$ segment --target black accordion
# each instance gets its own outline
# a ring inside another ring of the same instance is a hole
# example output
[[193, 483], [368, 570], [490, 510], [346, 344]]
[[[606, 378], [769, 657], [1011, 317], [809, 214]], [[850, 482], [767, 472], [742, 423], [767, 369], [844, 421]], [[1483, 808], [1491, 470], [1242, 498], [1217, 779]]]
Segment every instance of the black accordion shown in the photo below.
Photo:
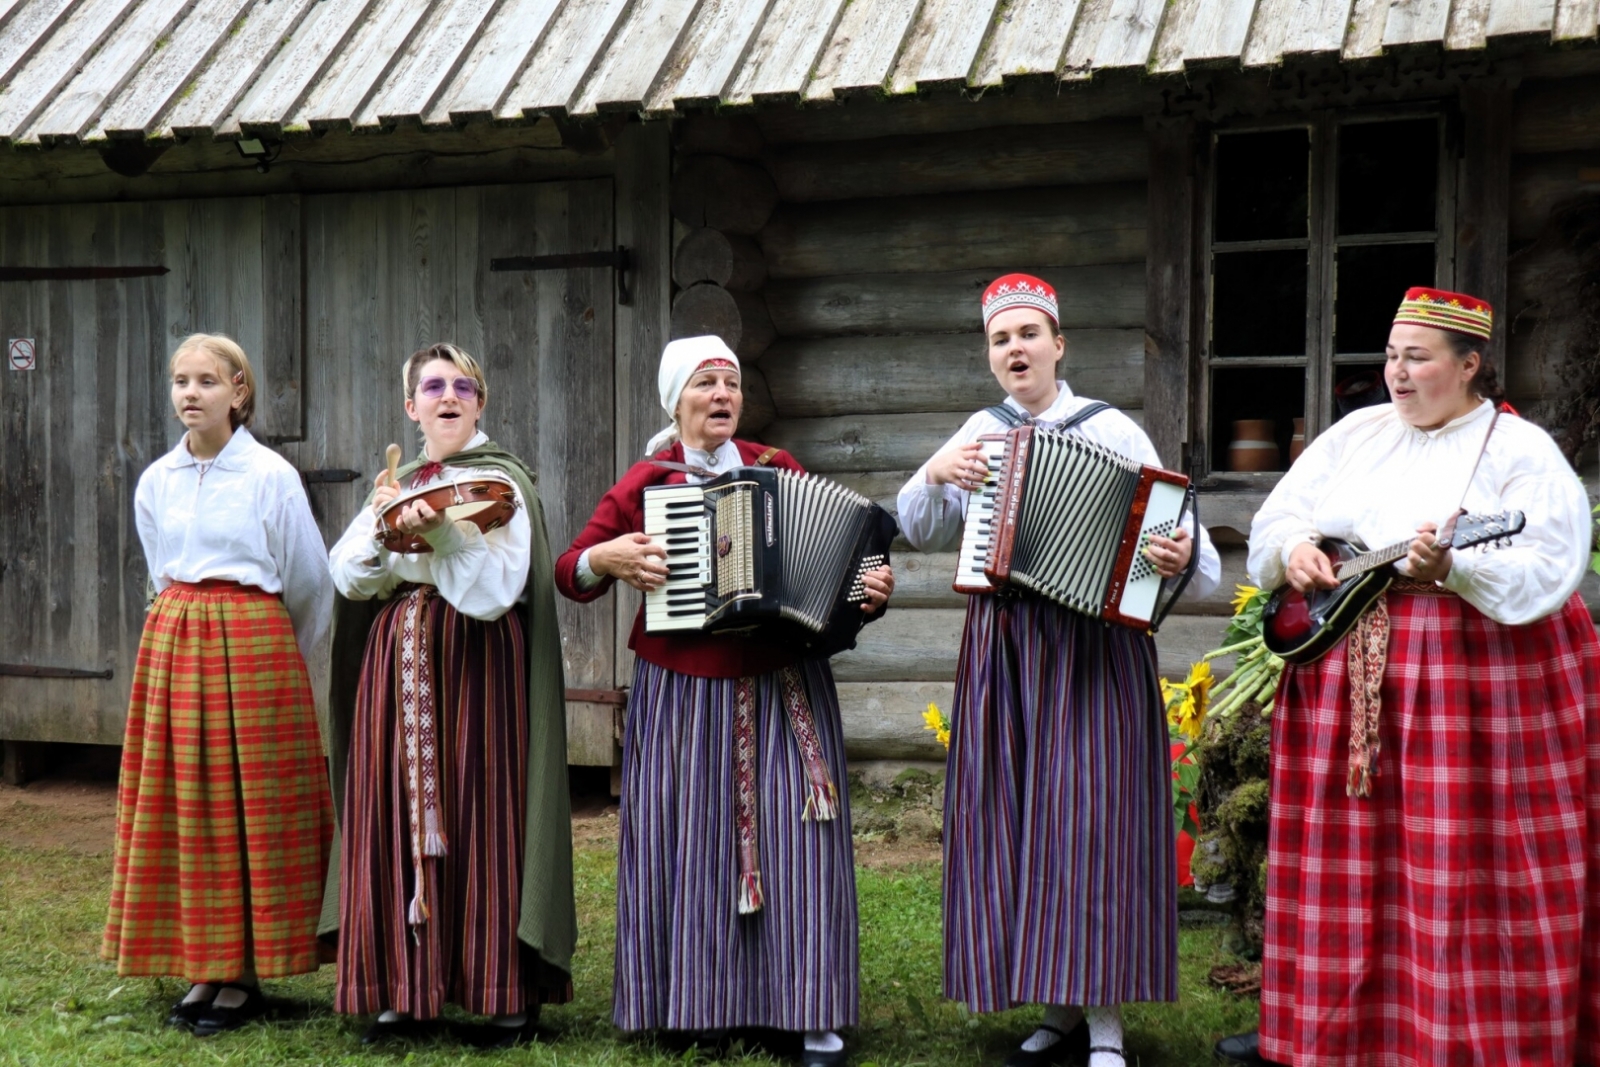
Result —
[[700, 485], [661, 485], [644, 488], [644, 533], [666, 547], [667, 581], [645, 595], [645, 632], [760, 630], [763, 636], [793, 636], [816, 654], [850, 648], [867, 615], [859, 608], [865, 599], [863, 573], [889, 563], [889, 547], [898, 530], [891, 516], [863, 495], [820, 477], [766, 467], [742, 467]]
[[1009, 585], [1035, 592], [1079, 613], [1140, 629], [1156, 629], [1198, 564], [1200, 547], [1196, 540], [1188, 571], [1162, 605], [1162, 580], [1143, 552], [1152, 535], [1170, 537], [1194, 506], [1194, 492], [1186, 476], [1142, 464], [1077, 434], [1030, 427], [979, 438], [989, 470], [982, 489], [970, 495], [953, 588], [963, 593], [994, 593]]

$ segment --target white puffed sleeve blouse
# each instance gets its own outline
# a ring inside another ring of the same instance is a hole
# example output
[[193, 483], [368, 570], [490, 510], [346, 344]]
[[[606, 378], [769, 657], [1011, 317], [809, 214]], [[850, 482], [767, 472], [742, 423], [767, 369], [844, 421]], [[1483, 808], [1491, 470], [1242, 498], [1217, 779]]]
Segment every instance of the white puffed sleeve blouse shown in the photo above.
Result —
[[1514, 625], [1534, 621], [1560, 608], [1580, 584], [1588, 559], [1591, 534], [1587, 492], [1548, 434], [1520, 417], [1504, 414], [1498, 419], [1475, 477], [1472, 472], [1495, 408], [1486, 400], [1469, 413], [1429, 432], [1409, 426], [1389, 404], [1356, 410], [1316, 438], [1278, 484], [1254, 519], [1249, 545], [1249, 570], [1254, 582], [1269, 589], [1284, 584], [1287, 559], [1296, 546], [1327, 535], [1374, 549], [1414, 538], [1422, 522], [1444, 523], [1460, 506], [1481, 515], [1509, 509], [1524, 511], [1528, 527], [1507, 547], [1482, 547], [1452, 552], [1452, 569], [1441, 583], [1497, 622]]

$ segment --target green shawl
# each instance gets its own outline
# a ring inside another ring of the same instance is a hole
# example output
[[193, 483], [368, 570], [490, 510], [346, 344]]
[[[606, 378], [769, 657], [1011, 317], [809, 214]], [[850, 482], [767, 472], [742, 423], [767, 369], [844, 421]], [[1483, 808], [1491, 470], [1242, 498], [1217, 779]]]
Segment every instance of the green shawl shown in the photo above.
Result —
[[[445, 458], [446, 464], [495, 470], [512, 479], [528, 509], [531, 534], [529, 573], [521, 610], [525, 626], [528, 738], [524, 852], [518, 937], [548, 965], [569, 975], [577, 934], [573, 882], [570, 804], [566, 757], [565, 687], [552, 560], [541, 502], [534, 489], [535, 476], [519, 458], [489, 442]], [[336, 824], [341, 824], [352, 720], [368, 634], [384, 601], [354, 601], [337, 595], [334, 607], [328, 701], [328, 745]], [[337, 933], [340, 843], [336, 829], [318, 932], [325, 938]], [[398, 471], [402, 479], [415, 472], [427, 458], [421, 455]], [[537, 984], [552, 984], [542, 977]]]

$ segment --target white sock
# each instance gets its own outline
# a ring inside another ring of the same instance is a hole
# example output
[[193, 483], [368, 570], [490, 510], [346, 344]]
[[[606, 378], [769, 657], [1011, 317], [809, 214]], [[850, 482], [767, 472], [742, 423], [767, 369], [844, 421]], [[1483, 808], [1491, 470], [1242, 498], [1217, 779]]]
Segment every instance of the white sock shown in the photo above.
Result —
[[238, 1008], [244, 1004], [248, 998], [250, 992], [246, 989], [235, 987], [227, 987], [219, 990], [212, 1002], [213, 1006], [222, 1009]]
[[186, 1005], [201, 1002], [211, 1002], [217, 994], [217, 987], [207, 983], [195, 983], [191, 988], [181, 1002]]
[[[1085, 1014], [1089, 1027], [1091, 1049], [1098, 1048], [1114, 1049], [1120, 1052], [1123, 1047], [1123, 1033], [1119, 1005], [1107, 1005], [1087, 1008]], [[1088, 1067], [1124, 1067], [1125, 1059], [1116, 1053], [1108, 1052], [1091, 1052]]]
[[519, 1028], [525, 1025], [528, 1017], [526, 1012], [496, 1015], [491, 1020], [492, 1025], [509, 1028]]
[[1023, 1052], [1039, 1052], [1049, 1048], [1062, 1039], [1056, 1032], [1042, 1028], [1047, 1025], [1063, 1034], [1070, 1033], [1084, 1017], [1082, 1009], [1075, 1006], [1050, 1005], [1046, 1008], [1041, 1028], [1036, 1030], [1022, 1045]]
[[377, 1022], [385, 1025], [397, 1023], [404, 1019], [409, 1018], [409, 1013], [400, 1012], [392, 1010], [384, 1010], [378, 1017]]
[[836, 1052], [842, 1050], [844, 1046], [842, 1039], [835, 1031], [805, 1031], [803, 1037], [805, 1051], [822, 1052]]

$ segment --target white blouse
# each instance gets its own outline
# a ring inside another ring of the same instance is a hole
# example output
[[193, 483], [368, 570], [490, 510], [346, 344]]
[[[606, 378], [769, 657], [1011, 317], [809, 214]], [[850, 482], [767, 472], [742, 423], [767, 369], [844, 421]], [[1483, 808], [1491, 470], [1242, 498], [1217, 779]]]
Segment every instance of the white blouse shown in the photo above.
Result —
[[1413, 539], [1420, 524], [1429, 521], [1442, 525], [1461, 505], [1474, 514], [1513, 509], [1525, 512], [1527, 527], [1506, 549], [1487, 546], [1452, 552], [1452, 568], [1442, 583], [1499, 623], [1516, 624], [1534, 621], [1560, 608], [1578, 587], [1588, 561], [1591, 532], [1587, 492], [1550, 437], [1535, 425], [1511, 414], [1500, 416], [1470, 487], [1467, 483], [1495, 408], [1486, 400], [1469, 413], [1430, 432], [1411, 427], [1387, 404], [1357, 410], [1317, 437], [1278, 484], [1254, 519], [1249, 544], [1249, 569], [1255, 583], [1271, 589], [1284, 583], [1287, 559], [1295, 546], [1327, 535], [1374, 549]]
[[[430, 553], [393, 553], [375, 541], [376, 517], [370, 507], [362, 508], [328, 556], [333, 580], [341, 594], [352, 600], [387, 599], [402, 582], [434, 585], [442, 597], [463, 614], [488, 622], [501, 617], [521, 599], [529, 572], [531, 531], [526, 504], [518, 490], [514, 490], [519, 504], [509, 523], [485, 534], [469, 521], [448, 522], [424, 536], [434, 550]], [[427, 484], [483, 475], [503, 476], [499, 470], [447, 466]], [[489, 441], [481, 430], [465, 445], [469, 449]]]
[[[947, 551], [959, 548], [969, 493], [953, 484], [927, 484], [927, 465], [923, 464], [898, 494], [899, 523], [903, 534], [914, 547], [926, 551]], [[1115, 408], [1101, 412], [1076, 425], [1073, 432], [1146, 465], [1161, 466], [1159, 455], [1141, 427]], [[1183, 596], [1187, 599], [1201, 598], [1217, 589], [1221, 579], [1221, 561], [1203, 524], [1198, 537], [1199, 564]], [[973, 414], [939, 451], [977, 440], [982, 435], [1004, 433], [1011, 428], [985, 409]], [[1094, 401], [1075, 396], [1064, 381], [1057, 381], [1059, 397], [1036, 421], [1046, 427], [1065, 419]], [[1025, 417], [1029, 414], [1010, 396], [1004, 402]]]
[[159, 593], [174, 582], [197, 582], [207, 579], [230, 580], [280, 595], [291, 619], [303, 657], [308, 654], [326, 630], [331, 611], [332, 588], [326, 569], [323, 543], [298, 472], [279, 455], [259, 443], [241, 426], [204, 471], [189, 451], [187, 432], [177, 446], [142, 472], [134, 497], [137, 526], [154, 586]]

